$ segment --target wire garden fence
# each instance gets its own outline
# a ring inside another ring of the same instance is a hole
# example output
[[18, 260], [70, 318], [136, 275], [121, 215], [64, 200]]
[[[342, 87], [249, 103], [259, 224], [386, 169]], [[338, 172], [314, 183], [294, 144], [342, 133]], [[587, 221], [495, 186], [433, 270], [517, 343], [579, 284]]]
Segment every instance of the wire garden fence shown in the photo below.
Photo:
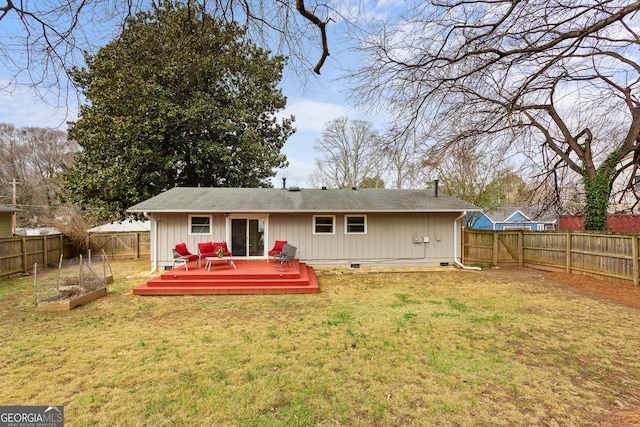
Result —
[[107, 256], [104, 252], [96, 257], [92, 257], [90, 252], [88, 257], [81, 256], [65, 260], [62, 254], [57, 265], [41, 265], [35, 264], [33, 269], [34, 275], [34, 304], [37, 310], [69, 310], [75, 307], [106, 295], [107, 285], [113, 282], [113, 273]]

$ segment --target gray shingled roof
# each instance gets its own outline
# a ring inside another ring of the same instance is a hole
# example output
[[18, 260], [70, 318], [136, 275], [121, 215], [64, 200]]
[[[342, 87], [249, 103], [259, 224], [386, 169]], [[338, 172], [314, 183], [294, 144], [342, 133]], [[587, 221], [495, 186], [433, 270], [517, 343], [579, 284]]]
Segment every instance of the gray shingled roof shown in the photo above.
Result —
[[198, 188], [176, 187], [131, 207], [128, 212], [261, 212], [265, 213], [286, 212], [445, 212], [478, 211], [478, 207], [442, 193], [435, 197], [432, 190], [374, 189], [359, 189], [355, 190], [339, 189], [301, 189], [297, 192], [290, 189], [260, 188]]

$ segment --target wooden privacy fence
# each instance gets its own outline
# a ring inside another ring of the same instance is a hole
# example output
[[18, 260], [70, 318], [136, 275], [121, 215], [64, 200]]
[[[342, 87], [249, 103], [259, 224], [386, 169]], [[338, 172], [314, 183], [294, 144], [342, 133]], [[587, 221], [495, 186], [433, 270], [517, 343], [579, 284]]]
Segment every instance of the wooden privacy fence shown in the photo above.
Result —
[[62, 253], [66, 259], [72, 257], [72, 248], [69, 239], [62, 235], [58, 234], [57, 235], [29, 236], [0, 238], [0, 276], [8, 276], [13, 274], [26, 273], [32, 270], [35, 263], [40, 265], [57, 264]]
[[[70, 241], [66, 236], [59, 235], [31, 236], [0, 238], [0, 277], [30, 272], [36, 262], [38, 265], [57, 264], [62, 253], [66, 260], [75, 256]], [[100, 254], [103, 250], [108, 257], [112, 259], [143, 258], [150, 256], [150, 232], [133, 232], [129, 233], [121, 233], [107, 234], [97, 233], [89, 235], [89, 247], [94, 255]]]
[[548, 271], [586, 274], [604, 278], [630, 282], [637, 286], [640, 284], [638, 234], [624, 234], [600, 232], [554, 231], [537, 232], [517, 230], [511, 231], [489, 231], [465, 230], [463, 234], [463, 263], [470, 265], [477, 264], [490, 264], [496, 266], [523, 266]]
[[111, 259], [150, 258], [150, 231], [144, 232], [110, 233], [93, 233], [89, 235], [89, 247], [93, 254], [101, 253], [104, 249], [105, 254]]

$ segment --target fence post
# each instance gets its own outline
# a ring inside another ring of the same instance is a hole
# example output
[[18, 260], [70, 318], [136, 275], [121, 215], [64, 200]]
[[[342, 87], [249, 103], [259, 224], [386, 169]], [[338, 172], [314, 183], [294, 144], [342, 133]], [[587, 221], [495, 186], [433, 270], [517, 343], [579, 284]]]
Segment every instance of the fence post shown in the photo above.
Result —
[[571, 231], [567, 231], [566, 234], [566, 259], [565, 272], [567, 273], [571, 273]]
[[22, 252], [22, 269], [23, 273], [27, 274], [27, 250], [26, 237], [21, 238]]
[[135, 254], [134, 255], [135, 259], [138, 259], [139, 257], [139, 233], [137, 232], [134, 233], [134, 238], [133, 245]]
[[48, 261], [48, 250], [47, 237], [45, 234], [43, 237], [43, 260], [43, 264], [45, 267], [49, 264]]
[[518, 256], [518, 266], [521, 267], [523, 266], [523, 262], [524, 254], [523, 255], [524, 249], [524, 232], [519, 230], [518, 235], [518, 252], [517, 250]]
[[638, 254], [638, 235], [634, 234], [631, 238], [632, 238], [632, 249], [633, 267], [632, 272], [633, 270], [633, 282], [634, 286], [640, 286], [640, 278]]
[[493, 266], [498, 267], [498, 257], [499, 247], [498, 232], [494, 230], [493, 233], [493, 248], [492, 262]]

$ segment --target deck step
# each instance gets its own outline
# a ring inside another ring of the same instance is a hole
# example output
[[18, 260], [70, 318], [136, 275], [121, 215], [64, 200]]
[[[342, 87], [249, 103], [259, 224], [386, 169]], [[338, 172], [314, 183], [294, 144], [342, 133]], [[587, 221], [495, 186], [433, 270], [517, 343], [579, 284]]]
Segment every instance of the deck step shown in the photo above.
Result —
[[237, 269], [229, 268], [213, 268], [209, 271], [190, 264], [188, 272], [183, 266], [167, 272], [132, 290], [135, 295], [194, 295], [273, 294], [296, 293], [318, 293], [319, 289], [317, 280], [313, 268], [303, 263], [297, 263], [297, 268], [289, 267], [282, 271], [277, 270], [273, 264], [255, 264], [257, 261], [236, 261]]

